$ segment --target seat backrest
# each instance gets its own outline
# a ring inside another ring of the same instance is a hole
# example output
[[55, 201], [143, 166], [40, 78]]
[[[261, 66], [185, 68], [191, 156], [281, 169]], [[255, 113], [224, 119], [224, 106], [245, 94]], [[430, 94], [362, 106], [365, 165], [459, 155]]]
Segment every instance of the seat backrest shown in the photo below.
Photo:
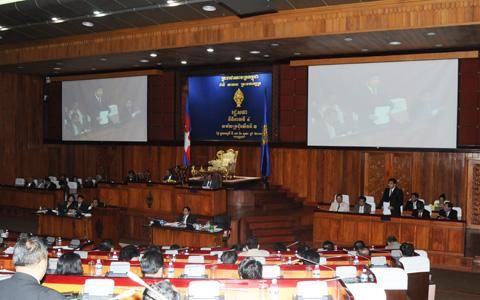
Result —
[[190, 282], [188, 288], [188, 299], [215, 299], [220, 296], [221, 286], [220, 282], [211, 280], [194, 280]]
[[376, 278], [378, 285], [385, 290], [408, 290], [408, 276], [405, 270], [398, 268], [383, 268], [385, 267], [377, 268], [374, 267], [370, 269], [374, 274]]
[[346, 203], [346, 204], [350, 205], [349, 196], [350, 195], [343, 194], [342, 197], [342, 202]]
[[128, 262], [112, 262], [111, 261], [109, 270], [111, 273], [118, 274], [125, 274], [129, 272], [130, 270], [130, 263]]
[[429, 205], [426, 205], [425, 204], [424, 209], [430, 213], [431, 216], [432, 213], [432, 209], [433, 211], [432, 206], [433, 205], [427, 204]]
[[196, 256], [190, 255], [192, 256], [188, 256], [188, 263], [198, 263], [203, 264], [204, 262], [204, 256]]
[[371, 259], [371, 264], [374, 266], [383, 266], [387, 264], [387, 260], [385, 256], [372, 256]]
[[418, 256], [414, 256], [412, 257], [401, 257], [399, 260], [402, 264], [407, 274], [415, 273], [430, 272], [430, 262], [428, 258], [429, 257]]
[[15, 186], [22, 186], [22, 188], [25, 184], [25, 179], [23, 178], [16, 178], [15, 181]]
[[427, 251], [423, 250], [416, 249], [415, 252], [420, 256], [428, 258], [428, 254]]
[[197, 264], [191, 265], [187, 264], [189, 265], [185, 265], [184, 270], [184, 275], [188, 277], [200, 277], [204, 275], [205, 273], [205, 265]]
[[340, 278], [352, 278], [357, 276], [357, 270], [355, 266], [337, 266], [336, 269], [336, 276]]
[[375, 214], [375, 212], [376, 206], [375, 201], [373, 196], [365, 196], [366, 200], [366, 203], [370, 205], [371, 205], [371, 214]]
[[419, 197], [418, 201], [420, 201], [425, 204], [425, 200], [424, 199], [420, 199]]
[[297, 284], [296, 289], [296, 293], [298, 297], [302, 297], [302, 299], [317, 299], [328, 295], [328, 290], [327, 283], [323, 281], [298, 281]]
[[281, 273], [280, 266], [278, 265], [264, 265], [262, 271], [262, 278], [265, 279], [281, 278]]
[[458, 220], [461, 220], [462, 218], [462, 211], [461, 207], [453, 207], [452, 209], [457, 211], [457, 216]]
[[91, 296], [109, 296], [113, 295], [114, 291], [114, 280], [110, 279], [88, 279], [85, 281], [84, 288], [84, 294], [87, 294]]
[[381, 288], [378, 284], [374, 283], [358, 283], [354, 284], [348, 284], [346, 285], [348, 289], [356, 300], [385, 300], [387, 299], [386, 295], [385, 290]]

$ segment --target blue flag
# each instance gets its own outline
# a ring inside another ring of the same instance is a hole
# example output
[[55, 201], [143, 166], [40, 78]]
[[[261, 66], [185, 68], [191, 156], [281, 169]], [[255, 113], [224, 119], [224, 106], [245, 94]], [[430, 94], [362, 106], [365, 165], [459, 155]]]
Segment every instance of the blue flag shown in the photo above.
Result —
[[270, 163], [268, 143], [268, 139], [269, 135], [268, 130], [267, 105], [267, 91], [265, 88], [264, 101], [264, 116], [262, 132], [261, 151], [261, 155], [260, 166], [261, 176], [269, 177], [270, 173]]

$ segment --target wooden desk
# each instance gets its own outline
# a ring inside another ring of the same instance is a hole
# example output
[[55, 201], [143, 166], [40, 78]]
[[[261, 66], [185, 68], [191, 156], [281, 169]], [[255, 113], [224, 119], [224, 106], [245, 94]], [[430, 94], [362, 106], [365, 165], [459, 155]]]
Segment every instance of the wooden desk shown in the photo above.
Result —
[[38, 230], [36, 234], [48, 236], [60, 236], [64, 238], [79, 239], [85, 239], [92, 240], [97, 243], [104, 239], [112, 239], [113, 243], [117, 243], [119, 239], [119, 232], [118, 228], [119, 220], [119, 208], [100, 208], [95, 210], [90, 218], [77, 218], [66, 216], [46, 215], [38, 214]]
[[313, 242], [315, 246], [320, 246], [323, 241], [330, 240], [340, 245], [352, 245], [355, 240], [362, 240], [368, 245], [376, 244], [374, 245], [384, 244], [387, 236], [392, 235], [396, 236], [399, 241], [413, 243], [416, 248], [428, 251], [432, 264], [439, 263], [442, 256], [455, 257], [464, 258], [465, 223], [461, 221], [448, 221], [432, 219], [428, 220], [408, 217], [392, 217], [388, 220], [382, 220], [383, 216], [377, 215], [363, 215], [348, 213], [339, 213], [323, 211], [318, 211], [314, 213], [313, 230]]
[[222, 237], [223, 239], [223, 232], [213, 233], [208, 232], [204, 231], [200, 231], [167, 227], [153, 226], [152, 229], [152, 243], [156, 245], [169, 245], [176, 244], [182, 247], [211, 247], [222, 246], [223, 244]]
[[40, 206], [45, 207], [53, 208], [57, 206], [57, 204], [64, 202], [64, 194], [63, 190], [52, 190], [54, 191], [47, 190], [27, 188], [16, 187], [12, 186], [0, 186], [0, 207], [14, 207], [33, 210], [33, 209], [37, 210]]

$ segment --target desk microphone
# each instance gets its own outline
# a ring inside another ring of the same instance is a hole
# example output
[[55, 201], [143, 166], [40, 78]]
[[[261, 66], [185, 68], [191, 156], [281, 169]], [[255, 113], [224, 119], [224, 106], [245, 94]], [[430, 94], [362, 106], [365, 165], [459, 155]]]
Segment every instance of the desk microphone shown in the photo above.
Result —
[[[298, 254], [295, 255], [298, 259], [303, 260], [309, 262], [314, 265], [319, 265], [319, 263], [303, 257]], [[337, 271], [336, 270], [330, 267], [323, 265], [322, 266], [329, 269], [333, 271]]]

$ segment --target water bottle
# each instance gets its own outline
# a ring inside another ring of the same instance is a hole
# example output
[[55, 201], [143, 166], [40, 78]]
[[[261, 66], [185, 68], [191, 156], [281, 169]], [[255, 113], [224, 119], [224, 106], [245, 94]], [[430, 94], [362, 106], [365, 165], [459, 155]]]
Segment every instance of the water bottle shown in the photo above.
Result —
[[288, 258], [287, 264], [290, 265], [292, 264], [292, 261], [290, 255]]
[[5, 231], [5, 238], [8, 238], [9, 236], [9, 231], [7, 228]]
[[62, 252], [61, 248], [59, 248], [56, 254], [57, 257], [61, 257], [62, 256]]
[[188, 247], [185, 251], [185, 255], [188, 256], [189, 254]]
[[353, 265], [356, 265], [354, 266], [359, 265], [359, 260], [357, 255], [356, 254], [353, 261]]
[[273, 300], [278, 300], [279, 298], [279, 288], [277, 283], [277, 279], [272, 279], [269, 291], [270, 295], [270, 299]]
[[100, 259], [97, 259], [95, 267], [95, 276], [101, 276], [103, 271], [103, 267]]
[[368, 281], [369, 277], [368, 276], [366, 268], [364, 268], [360, 277], [360, 281], [363, 283], [369, 282]]
[[58, 237], [56, 241], [56, 245], [59, 246], [63, 245], [62, 244], [62, 238], [60, 237]]
[[222, 264], [221, 256], [219, 253], [217, 256], [217, 262], [218, 264]]
[[118, 260], [119, 258], [116, 251], [114, 251], [111, 258], [113, 260]]
[[312, 277], [318, 279], [320, 278], [320, 272], [319, 265], [315, 265], [315, 266], [312, 272]]
[[175, 263], [176, 261], [176, 256], [174, 253], [171, 260], [171, 262]]
[[175, 273], [174, 267], [172, 262], [169, 262], [167, 272], [167, 278], [174, 278], [174, 271]]
[[277, 256], [280, 257], [281, 257], [281, 252], [279, 251], [277, 251]]

